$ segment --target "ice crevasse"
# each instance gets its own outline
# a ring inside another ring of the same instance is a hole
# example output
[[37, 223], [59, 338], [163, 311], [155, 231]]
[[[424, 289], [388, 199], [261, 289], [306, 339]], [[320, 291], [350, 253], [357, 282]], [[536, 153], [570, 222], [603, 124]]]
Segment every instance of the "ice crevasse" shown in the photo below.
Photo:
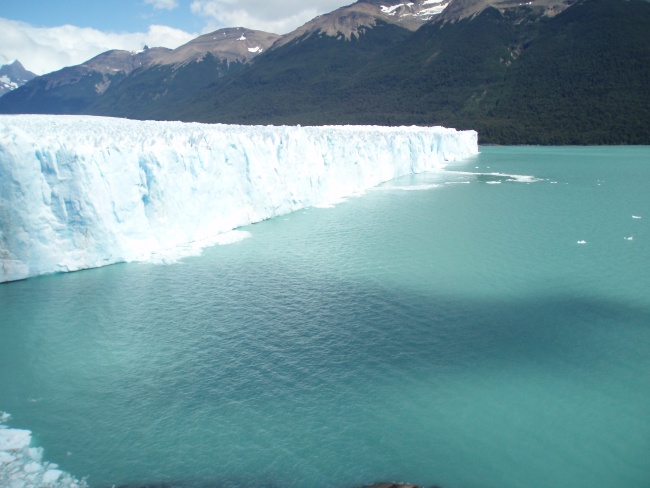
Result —
[[314, 127], [216, 125], [193, 123], [144, 121], [85, 116], [11, 115], [0, 116], [0, 283], [47, 273], [76, 270], [145, 259], [193, 243], [200, 246], [214, 244], [216, 237], [238, 227], [311, 206], [334, 201], [403, 175], [440, 169], [449, 161], [460, 160], [478, 152], [477, 133], [439, 127], [328, 126]]

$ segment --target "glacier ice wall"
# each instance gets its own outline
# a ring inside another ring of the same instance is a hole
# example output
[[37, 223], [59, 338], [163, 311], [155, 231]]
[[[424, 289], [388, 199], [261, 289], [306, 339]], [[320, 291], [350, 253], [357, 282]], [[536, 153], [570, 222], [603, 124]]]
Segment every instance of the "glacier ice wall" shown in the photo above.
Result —
[[478, 153], [476, 132], [443, 128], [346, 126], [312, 127], [235, 126], [172, 122], [137, 121], [86, 116], [0, 115], [0, 283], [52, 272], [69, 271], [143, 259], [191, 243], [211, 244], [220, 233], [305, 207], [333, 201], [403, 175], [440, 169], [445, 163]]

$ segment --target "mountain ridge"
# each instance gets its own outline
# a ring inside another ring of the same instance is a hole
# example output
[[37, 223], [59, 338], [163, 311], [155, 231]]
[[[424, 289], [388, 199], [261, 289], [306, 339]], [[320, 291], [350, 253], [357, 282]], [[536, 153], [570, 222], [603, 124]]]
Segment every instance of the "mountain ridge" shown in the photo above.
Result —
[[[147, 119], [254, 124], [334, 124], [441, 125], [479, 131], [482, 143], [509, 144], [650, 144], [650, 95], [642, 88], [650, 77], [650, 3], [646, 0], [579, 0], [575, 2], [536, 0], [529, 2], [470, 0], [451, 0], [447, 3], [429, 0], [405, 4], [395, 0], [362, 0], [320, 16], [284, 36], [237, 28], [204, 35], [173, 51], [166, 52], [148, 64], [115, 75], [100, 94], [96, 85], [111, 73], [90, 73], [68, 86], [69, 93], [44, 92], [42, 79], [56, 78], [55, 73], [33, 80], [0, 100], [0, 112], [79, 113]], [[240, 49], [239, 54], [223, 55], [228, 49], [200, 48], [221, 36]], [[420, 12], [433, 15], [416, 28], [405, 23]], [[72, 98], [82, 98], [72, 107]], [[84, 89], [91, 95], [80, 97]]]

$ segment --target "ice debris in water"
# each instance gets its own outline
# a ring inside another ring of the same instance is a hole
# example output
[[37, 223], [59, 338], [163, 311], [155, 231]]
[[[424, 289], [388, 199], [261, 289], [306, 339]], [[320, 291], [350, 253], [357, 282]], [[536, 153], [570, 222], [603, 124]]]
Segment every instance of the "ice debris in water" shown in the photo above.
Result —
[[401, 176], [441, 169], [446, 163], [478, 154], [477, 133], [439, 127], [393, 127], [349, 126], [307, 127], [241, 126], [172, 122], [139, 121], [102, 117], [38, 115], [1, 115], [0, 124], [0, 283], [47, 273], [76, 270], [123, 262], [153, 259], [166, 263], [219, 241], [219, 236], [239, 227], [304, 208], [335, 202]]
[[5, 423], [10, 419], [10, 415], [4, 412], [0, 412], [0, 488], [88, 488], [85, 480], [77, 480], [69, 474], [59, 469], [57, 465], [43, 460], [43, 449], [38, 447], [30, 447], [32, 433], [28, 430], [9, 428]]

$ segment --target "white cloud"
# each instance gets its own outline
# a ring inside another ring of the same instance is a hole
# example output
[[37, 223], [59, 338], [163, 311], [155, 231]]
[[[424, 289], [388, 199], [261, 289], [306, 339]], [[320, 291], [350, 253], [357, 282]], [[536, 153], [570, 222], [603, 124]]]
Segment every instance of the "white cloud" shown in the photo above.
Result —
[[[143, 46], [175, 48], [197, 37], [198, 33], [189, 33], [179, 29], [160, 25], [150, 25], [146, 32], [125, 33], [103, 31], [96, 29], [65, 25], [54, 27], [37, 27], [27, 23], [0, 18], [0, 31], [2, 38], [0, 45], [0, 63], [17, 59], [29, 70], [39, 74], [55, 71], [63, 67], [79, 64], [101, 53], [111, 49], [140, 50]], [[190, 11], [201, 19], [204, 26], [202, 34], [226, 27], [243, 27], [281, 34], [288, 33], [320, 14], [330, 12], [341, 6], [351, 4], [355, 0], [314, 0], [308, 3], [289, 0], [192, 0]], [[179, 6], [178, 0], [143, 0], [157, 9], [173, 9]]]
[[320, 14], [326, 13], [353, 2], [342, 0], [320, 0], [306, 4], [292, 0], [277, 0], [273, 2], [266, 0], [192, 0], [191, 11], [205, 19], [206, 25], [202, 32], [207, 32], [224, 27], [244, 27], [261, 30], [278, 34], [285, 34], [297, 28]]
[[154, 8], [159, 9], [163, 9], [172, 10], [178, 7], [178, 3], [177, 0], [145, 0], [145, 3], [148, 4], [153, 5]]
[[104, 32], [93, 28], [82, 28], [70, 25], [51, 27], [36, 27], [26, 23], [0, 18], [0, 30], [3, 34], [0, 46], [0, 58], [9, 59], [18, 59], [25, 68], [37, 74], [42, 74], [57, 70], [63, 67], [79, 64], [101, 53], [111, 49], [140, 50], [145, 44], [151, 47], [164, 47], [175, 48], [194, 38], [198, 35], [162, 25], [150, 25], [147, 32], [125, 33]]

